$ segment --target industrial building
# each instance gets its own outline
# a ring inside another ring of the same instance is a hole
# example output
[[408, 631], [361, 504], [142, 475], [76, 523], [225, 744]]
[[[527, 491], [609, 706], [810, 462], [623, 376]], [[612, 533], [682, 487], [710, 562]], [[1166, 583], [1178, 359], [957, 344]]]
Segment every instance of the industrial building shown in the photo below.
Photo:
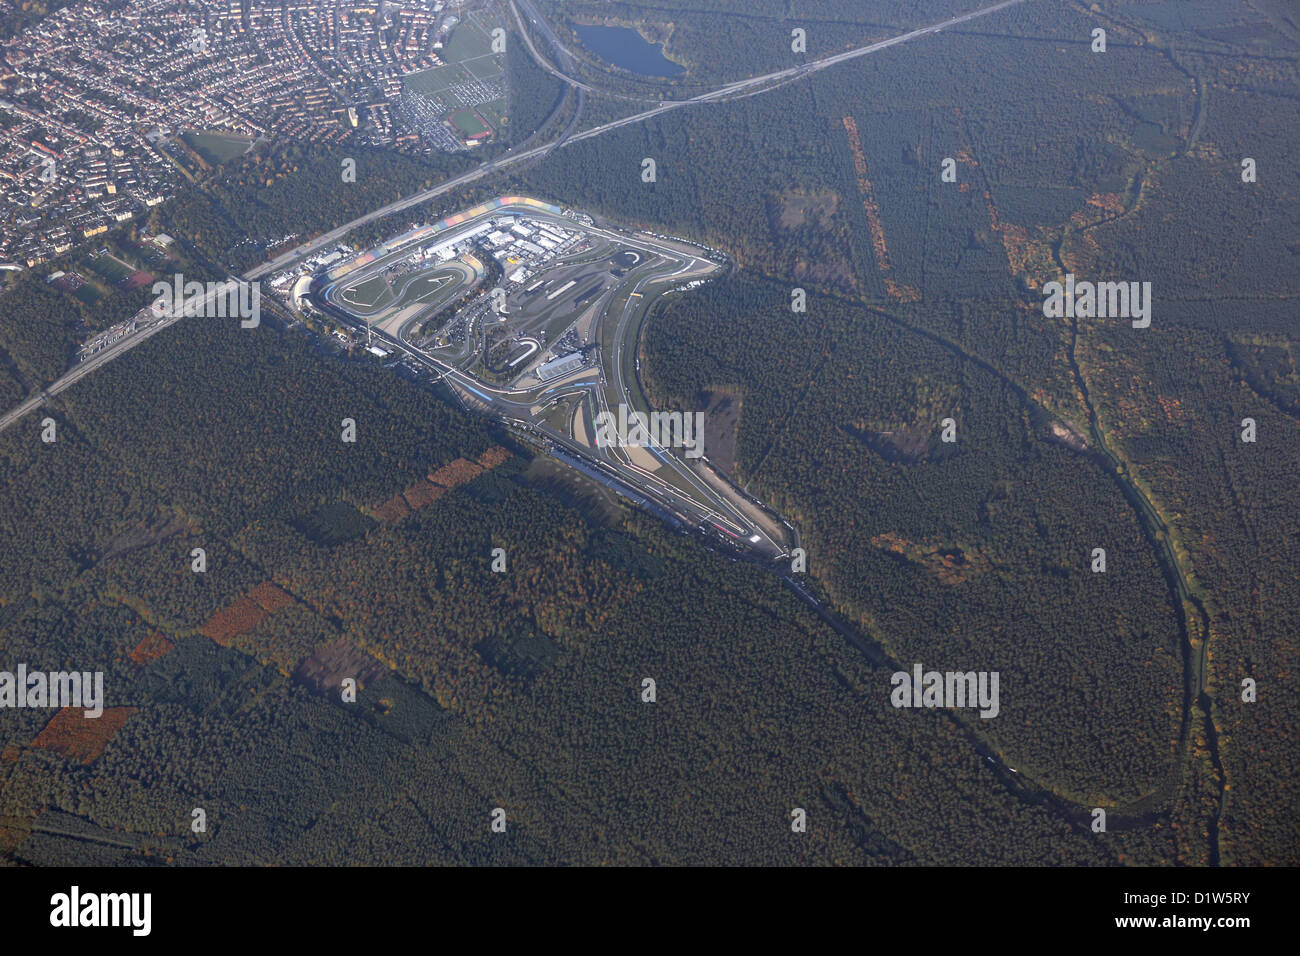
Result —
[[551, 360], [537, 367], [535, 373], [541, 382], [549, 381], [574, 371], [583, 366], [585, 359], [581, 352], [574, 352]]

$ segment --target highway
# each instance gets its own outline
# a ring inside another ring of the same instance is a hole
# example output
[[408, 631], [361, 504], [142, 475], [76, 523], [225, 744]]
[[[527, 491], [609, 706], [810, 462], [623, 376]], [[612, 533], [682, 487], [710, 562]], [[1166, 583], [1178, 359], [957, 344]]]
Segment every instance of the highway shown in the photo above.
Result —
[[200, 305], [205, 305], [213, 298], [224, 293], [230, 283], [222, 283], [218, 288], [210, 289], [198, 303], [186, 303], [186, 307], [151, 321], [79, 363], [40, 392], [0, 416], [0, 432], [39, 407], [51, 397], [65, 390], [100, 367], [184, 317], [188, 306], [198, 310]]
[[[605, 123], [565, 138], [562, 146], [568, 146], [625, 126], [641, 122], [675, 109], [753, 95], [862, 56], [917, 39], [1022, 3], [1027, 0], [1003, 0], [999, 3], [881, 41], [797, 66], [724, 85], [718, 89], [683, 100], [665, 101], [647, 110]], [[378, 209], [292, 250], [246, 273], [245, 278], [251, 279], [282, 270], [322, 248], [336, 242], [352, 230], [381, 218], [418, 205], [507, 167], [541, 155], [551, 150], [555, 144], [549, 143], [519, 151], [511, 150], [471, 171]], [[585, 91], [591, 88], [542, 62], [529, 42], [529, 48], [541, 67]]]
[[[724, 85], [716, 90], [678, 101], [666, 101], [645, 111], [605, 123], [571, 136], [565, 131], [558, 140], [520, 150], [512, 149], [474, 169], [373, 211], [324, 234], [246, 272], [242, 278], [252, 281], [287, 268], [340, 240], [356, 228], [416, 206], [477, 181], [500, 170], [584, 140], [687, 106], [719, 102], [755, 95], [850, 60], [923, 37], [1022, 3], [1026, 0], [1001, 0], [1001, 2], [878, 42], [796, 66]], [[172, 316], [124, 338], [76, 366], [43, 391], [0, 416], [0, 430], [5, 429], [41, 405], [46, 397], [55, 395], [177, 320], [181, 316]], [[528, 47], [541, 66], [575, 86], [586, 87], [542, 61], [529, 40]]]
[[955, 26], [1025, 2], [1025, 0], [1002, 0], [996, 4], [969, 12], [942, 22], [908, 32], [888, 39], [796, 66], [724, 85], [718, 89], [683, 100], [663, 102], [651, 109], [610, 122], [570, 137], [568, 144], [576, 143], [616, 128], [640, 122], [666, 112], [688, 106], [743, 98], [772, 90], [790, 81], [808, 76], [827, 68]]
[[604, 90], [578, 80], [570, 74], [554, 67], [539, 55], [524, 25], [519, 6], [523, 7], [533, 25], [556, 51], [562, 67], [571, 69], [572, 58], [543, 17], [539, 15], [529, 0], [511, 0], [510, 6], [515, 17], [520, 33], [535, 63], [544, 71], [580, 91], [629, 102], [661, 102], [656, 98], [641, 97]]

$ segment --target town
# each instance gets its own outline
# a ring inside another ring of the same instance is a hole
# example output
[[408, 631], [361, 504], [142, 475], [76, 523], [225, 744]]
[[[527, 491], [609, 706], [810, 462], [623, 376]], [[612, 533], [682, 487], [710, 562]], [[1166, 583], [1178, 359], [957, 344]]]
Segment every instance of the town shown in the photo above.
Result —
[[470, 149], [491, 139], [505, 109], [504, 72], [489, 37], [494, 22], [481, 3], [431, 0], [407, 4], [346, 0], [326, 5], [303, 0], [191, 0], [129, 0], [124, 4], [87, 0], [60, 9], [4, 43], [0, 83], [0, 262], [33, 268], [118, 225], [136, 220], [174, 194], [177, 177], [220, 164], [265, 141], [386, 147], [414, 154]]

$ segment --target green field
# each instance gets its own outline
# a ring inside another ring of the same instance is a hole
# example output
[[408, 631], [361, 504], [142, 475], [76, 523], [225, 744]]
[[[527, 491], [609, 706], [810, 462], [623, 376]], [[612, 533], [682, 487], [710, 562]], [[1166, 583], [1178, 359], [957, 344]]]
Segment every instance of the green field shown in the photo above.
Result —
[[209, 164], [216, 166], [243, 155], [250, 148], [252, 140], [246, 137], [214, 132], [186, 131], [182, 135], [182, 139]]
[[475, 15], [469, 15], [453, 31], [449, 41], [441, 53], [441, 58], [448, 63], [459, 63], [478, 58], [491, 56], [490, 41], [490, 27], [485, 27]]
[[[446, 47], [439, 52], [442, 66], [412, 74], [403, 78], [403, 84], [410, 89], [438, 101], [448, 109], [458, 108], [461, 104], [448, 91], [451, 86], [472, 81], [499, 82], [504, 78], [503, 56], [491, 52], [490, 31], [496, 22], [482, 22], [479, 13], [469, 14], [454, 31]], [[476, 106], [491, 122], [504, 107], [504, 103], [498, 100]]]
[[388, 303], [392, 298], [392, 293], [385, 278], [381, 275], [377, 275], [353, 287], [348, 288], [342, 292], [341, 298], [351, 305], [364, 310], [369, 310]]
[[411, 301], [426, 301], [455, 278], [454, 274], [442, 273], [430, 275], [422, 275], [411, 282], [408, 290], [411, 294]]
[[132, 267], [110, 255], [102, 255], [86, 260], [85, 265], [89, 269], [108, 282], [116, 284], [133, 274], [136, 270]]
[[102, 297], [99, 291], [92, 285], [88, 283], [78, 288], [72, 295], [86, 305], [92, 307], [98, 303]]

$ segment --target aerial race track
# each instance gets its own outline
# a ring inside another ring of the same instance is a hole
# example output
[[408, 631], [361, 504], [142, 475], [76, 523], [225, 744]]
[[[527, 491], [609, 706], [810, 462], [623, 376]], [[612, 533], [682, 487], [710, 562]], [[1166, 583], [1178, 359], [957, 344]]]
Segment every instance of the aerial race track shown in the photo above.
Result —
[[505, 207], [521, 207], [549, 213], [556, 216], [563, 216], [563, 210], [559, 207], [530, 197], [516, 196], [506, 196], [493, 199], [445, 218], [433, 224], [420, 226], [391, 239], [348, 262], [326, 272], [325, 279], [331, 283], [353, 271], [414, 243], [429, 239], [443, 232], [490, 213], [503, 210], [509, 213], [514, 211]]

